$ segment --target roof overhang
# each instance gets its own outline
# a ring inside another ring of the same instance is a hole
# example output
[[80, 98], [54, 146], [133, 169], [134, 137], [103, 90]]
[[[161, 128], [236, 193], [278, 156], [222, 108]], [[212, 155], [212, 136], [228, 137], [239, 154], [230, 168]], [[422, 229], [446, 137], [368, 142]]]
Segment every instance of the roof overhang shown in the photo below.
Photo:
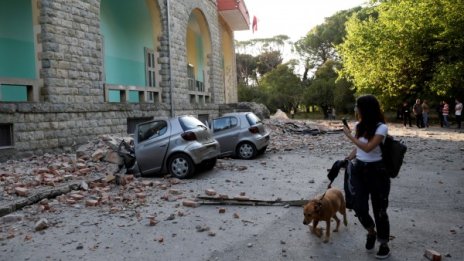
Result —
[[234, 31], [249, 30], [250, 26], [250, 21], [249, 14], [244, 1], [242, 0], [217, 0], [217, 5], [219, 13], [230, 27]]

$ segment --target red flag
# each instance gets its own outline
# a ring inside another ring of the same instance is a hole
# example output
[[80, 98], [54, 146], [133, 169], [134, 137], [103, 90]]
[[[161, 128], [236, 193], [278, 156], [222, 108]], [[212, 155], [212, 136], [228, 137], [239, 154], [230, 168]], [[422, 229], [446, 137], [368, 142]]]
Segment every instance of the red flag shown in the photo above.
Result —
[[255, 15], [253, 18], [252, 27], [252, 31], [253, 33], [258, 30], [257, 19], [257, 18]]

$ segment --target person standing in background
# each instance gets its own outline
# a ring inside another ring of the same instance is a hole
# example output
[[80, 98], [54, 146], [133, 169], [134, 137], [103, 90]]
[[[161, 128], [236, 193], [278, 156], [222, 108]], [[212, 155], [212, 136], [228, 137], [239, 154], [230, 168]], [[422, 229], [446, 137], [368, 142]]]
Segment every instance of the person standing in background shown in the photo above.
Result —
[[455, 106], [455, 114], [457, 126], [457, 129], [461, 129], [461, 118], [463, 106], [463, 105], [456, 97], [455, 101], [456, 105]]
[[401, 113], [403, 121], [404, 127], [407, 127], [407, 122], [409, 125], [409, 127], [412, 127], [411, 120], [410, 108], [407, 101], [404, 101], [401, 109]]
[[416, 102], [413, 107], [413, 112], [415, 116], [416, 120], [416, 126], [419, 128], [423, 128], [423, 121], [422, 108], [421, 101], [420, 99], [416, 99]]
[[437, 112], [441, 128], [442, 126], [443, 128], [443, 122], [444, 124], [443, 117], [443, 113], [442, 115], [443, 109], [443, 101], [440, 101], [439, 105], [436, 108], [436, 112]]
[[430, 111], [429, 105], [428, 105], [426, 100], [423, 100], [422, 107], [423, 124], [425, 128], [428, 128], [429, 126], [429, 109]]
[[443, 111], [442, 109], [443, 121], [444, 127], [445, 127], [449, 128], [450, 126], [448, 119], [449, 113], [449, 106], [447, 102], [448, 101], [443, 101]]

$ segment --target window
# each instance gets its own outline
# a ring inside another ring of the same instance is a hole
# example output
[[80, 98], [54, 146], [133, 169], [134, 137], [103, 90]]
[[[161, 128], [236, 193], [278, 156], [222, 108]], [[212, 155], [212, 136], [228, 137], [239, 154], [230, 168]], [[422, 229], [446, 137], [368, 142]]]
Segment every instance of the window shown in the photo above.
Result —
[[156, 121], [145, 124], [139, 126], [138, 142], [141, 142], [151, 138], [157, 137], [161, 136], [165, 134], [167, 130], [167, 122], [162, 120], [160, 121]]
[[222, 118], [216, 119], [213, 121], [214, 125], [214, 127], [213, 131], [216, 132], [232, 128], [236, 126], [237, 126], [238, 121], [237, 120], [235, 117], [224, 117]]
[[152, 118], [154, 117], [143, 117], [139, 118], [127, 118], [127, 133], [129, 134], [133, 134], [135, 130], [136, 125], [140, 123], [146, 122], [154, 119]]
[[0, 148], [5, 148], [12, 147], [13, 145], [13, 124], [0, 124]]
[[200, 127], [202, 127], [206, 128], [206, 127], [201, 121], [196, 118], [192, 116], [183, 116], [179, 117], [179, 122], [184, 131], [186, 131]]
[[146, 85], [149, 87], [156, 87], [156, 83], [155, 74], [156, 70], [155, 63], [155, 54], [153, 50], [148, 48], [145, 48], [145, 58], [146, 78]]
[[254, 113], [248, 113], [246, 116], [246, 117], [248, 121], [251, 126], [255, 125], [262, 122], [261, 121]]
[[195, 81], [194, 70], [194, 66], [192, 64], [188, 64], [187, 66], [188, 84], [188, 89], [192, 91], [195, 90]]

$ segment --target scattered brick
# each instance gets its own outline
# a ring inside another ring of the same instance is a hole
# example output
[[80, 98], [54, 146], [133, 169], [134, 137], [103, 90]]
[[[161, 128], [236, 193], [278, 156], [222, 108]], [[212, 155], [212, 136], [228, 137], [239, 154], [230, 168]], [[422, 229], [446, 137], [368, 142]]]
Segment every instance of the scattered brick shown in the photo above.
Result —
[[441, 261], [441, 254], [434, 250], [430, 249], [426, 249], [424, 255], [426, 258], [432, 261]]
[[235, 196], [234, 199], [240, 201], [245, 201], [250, 200], [249, 197], [245, 196]]
[[219, 194], [219, 198], [222, 199], [229, 199], [229, 196], [225, 194]]
[[38, 231], [43, 230], [47, 228], [48, 228], [48, 220], [44, 218], [40, 219], [35, 225], [35, 231]]
[[29, 194], [29, 190], [27, 188], [21, 187], [15, 187], [15, 193], [19, 196], [25, 197]]
[[139, 192], [141, 193], [136, 193], [135, 196], [140, 199], [145, 199], [146, 195], [144, 192]]
[[78, 170], [79, 174], [84, 175], [85, 175], [91, 172], [91, 169], [89, 168], [83, 168]]
[[219, 208], [219, 213], [220, 213], [222, 214], [226, 212], [226, 209], [224, 208]]
[[195, 208], [199, 206], [199, 203], [191, 200], [185, 200], [182, 202], [183, 206]]
[[153, 217], [149, 219], [149, 224], [150, 226], [154, 226], [159, 222]]
[[206, 189], [205, 192], [206, 195], [210, 196], [214, 196], [218, 193], [214, 190], [212, 189]]
[[86, 200], [86, 206], [87, 206], [91, 207], [96, 206], [98, 205], [98, 201], [97, 200], [89, 199], [90, 200]]
[[177, 189], [169, 189], [169, 193], [173, 195], [181, 195], [182, 193], [183, 192]]
[[80, 194], [74, 193], [75, 194], [71, 194], [70, 197], [72, 199], [76, 201], [82, 200], [84, 197], [84, 196]]

